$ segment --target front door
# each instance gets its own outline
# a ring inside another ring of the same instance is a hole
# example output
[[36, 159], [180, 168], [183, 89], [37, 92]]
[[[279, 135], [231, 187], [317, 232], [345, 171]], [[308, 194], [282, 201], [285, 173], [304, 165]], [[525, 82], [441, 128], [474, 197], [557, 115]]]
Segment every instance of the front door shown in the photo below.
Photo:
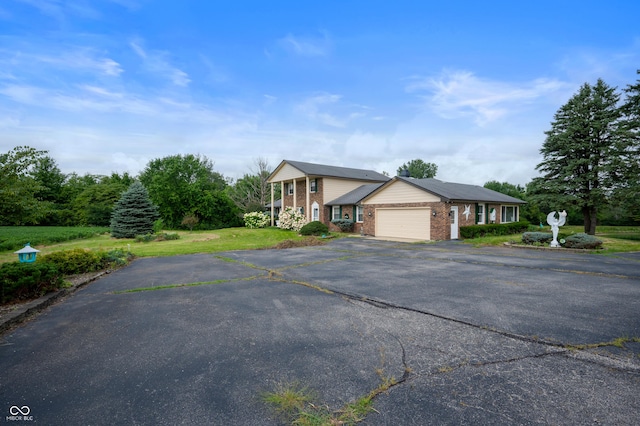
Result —
[[451, 206], [450, 214], [451, 232], [451, 239], [457, 239], [459, 238], [458, 233], [458, 206]]

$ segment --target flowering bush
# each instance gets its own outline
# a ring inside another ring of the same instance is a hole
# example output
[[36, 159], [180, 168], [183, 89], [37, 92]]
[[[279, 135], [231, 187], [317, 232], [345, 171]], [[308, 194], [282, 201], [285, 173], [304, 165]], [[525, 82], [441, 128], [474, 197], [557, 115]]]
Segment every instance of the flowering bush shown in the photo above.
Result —
[[279, 216], [279, 227], [283, 229], [288, 229], [298, 231], [306, 224], [306, 219], [304, 215], [296, 211], [291, 207], [285, 207], [284, 211], [281, 212]]
[[244, 222], [246, 227], [250, 229], [260, 228], [264, 228], [270, 224], [270, 217], [260, 212], [252, 212], [244, 214]]

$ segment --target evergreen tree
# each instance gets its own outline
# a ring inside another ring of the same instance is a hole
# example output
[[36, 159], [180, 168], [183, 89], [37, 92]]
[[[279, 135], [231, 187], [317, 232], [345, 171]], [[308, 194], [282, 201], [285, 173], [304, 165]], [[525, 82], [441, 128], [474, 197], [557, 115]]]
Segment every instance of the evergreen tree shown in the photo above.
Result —
[[138, 235], [142, 235], [152, 233], [154, 221], [158, 219], [159, 215], [157, 207], [152, 203], [146, 190], [140, 182], [134, 182], [129, 188], [121, 197], [115, 206], [111, 218], [111, 233], [114, 238], [132, 238]]
[[622, 164], [625, 160], [624, 155], [625, 147], [629, 142], [621, 125], [621, 112], [617, 105], [620, 96], [600, 78], [594, 87], [585, 83], [576, 94], [555, 114], [551, 130], [545, 132], [546, 138], [540, 151], [544, 159], [536, 168], [544, 174], [538, 181], [538, 196], [555, 201], [555, 205], [573, 204], [582, 211], [585, 232], [591, 235], [595, 234], [598, 208], [607, 203], [607, 194], [624, 182], [626, 178]]

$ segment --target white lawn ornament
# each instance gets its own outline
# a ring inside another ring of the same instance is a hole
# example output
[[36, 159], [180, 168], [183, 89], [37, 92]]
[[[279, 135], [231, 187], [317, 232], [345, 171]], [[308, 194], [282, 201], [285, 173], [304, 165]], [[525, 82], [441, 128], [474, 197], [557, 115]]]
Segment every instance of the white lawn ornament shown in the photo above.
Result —
[[557, 240], [558, 230], [559, 232], [559, 227], [564, 225], [566, 220], [567, 213], [563, 209], [563, 211], [559, 213], [559, 218], [556, 218], [556, 211], [553, 211], [547, 215], [547, 222], [551, 227], [553, 236], [553, 240], [550, 244], [550, 247], [559, 247], [560, 245]]

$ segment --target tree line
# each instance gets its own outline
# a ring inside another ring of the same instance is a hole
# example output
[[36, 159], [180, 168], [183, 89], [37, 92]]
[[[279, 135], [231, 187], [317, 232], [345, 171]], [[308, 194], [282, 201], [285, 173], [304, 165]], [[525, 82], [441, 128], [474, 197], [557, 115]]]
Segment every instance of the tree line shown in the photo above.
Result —
[[[151, 160], [138, 176], [115, 172], [108, 176], [94, 175], [62, 174], [55, 160], [46, 152], [25, 146], [20, 146], [0, 155], [0, 225], [36, 225], [69, 226], [86, 225], [109, 226], [114, 205], [125, 191], [137, 180], [142, 184], [157, 207], [160, 218], [168, 229], [214, 229], [242, 225], [242, 213], [261, 211], [270, 200], [270, 188], [266, 181], [272, 170], [266, 160], [258, 158], [253, 169], [234, 182], [214, 170], [214, 163], [204, 155], [174, 155]], [[635, 225], [640, 223], [640, 80], [619, 91], [599, 79], [595, 85], [585, 84], [556, 113], [540, 150], [543, 160], [535, 168], [542, 174], [524, 186], [494, 181], [485, 183], [485, 187], [527, 201], [521, 210], [521, 217], [533, 223], [543, 222], [549, 211], [567, 210], [569, 223], [584, 223], [585, 233], [594, 234], [597, 224]], [[406, 170], [414, 178], [433, 178], [437, 172], [437, 165], [414, 159], [400, 166], [397, 171], [399, 175]], [[276, 200], [280, 195], [280, 188], [276, 188]]]
[[0, 225], [99, 226], [109, 226], [114, 206], [126, 190], [136, 181], [144, 185], [152, 202], [157, 206], [163, 225], [170, 229], [186, 228], [195, 229], [215, 229], [242, 225], [241, 217], [243, 212], [263, 210], [270, 190], [266, 181], [271, 169], [264, 159], [256, 159], [257, 171], [248, 173], [234, 182], [215, 171], [213, 162], [204, 155], [174, 155], [151, 160], [138, 176], [114, 172], [110, 175], [83, 175], [62, 173], [55, 160], [47, 152], [26, 146], [18, 146], [6, 153], [0, 154]]

